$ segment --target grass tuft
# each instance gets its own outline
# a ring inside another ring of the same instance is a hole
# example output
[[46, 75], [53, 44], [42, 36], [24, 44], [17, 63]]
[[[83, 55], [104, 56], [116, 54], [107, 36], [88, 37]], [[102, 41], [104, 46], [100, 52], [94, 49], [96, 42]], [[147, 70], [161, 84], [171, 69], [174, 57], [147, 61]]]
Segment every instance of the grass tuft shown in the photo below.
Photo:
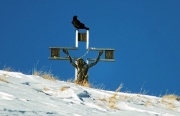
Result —
[[5, 65], [3, 68], [4, 71], [13, 72], [14, 70], [14, 69], [10, 67]]
[[50, 72], [52, 71], [48, 71], [48, 72], [42, 70], [38, 71], [35, 69], [33, 71], [33, 75], [43, 77], [41, 78], [47, 79], [52, 81], [56, 81], [57, 79], [58, 78], [54, 77], [52, 73]]
[[120, 91], [123, 87], [123, 86], [122, 82], [120, 85], [116, 90], [114, 94], [110, 97], [108, 101], [109, 103], [109, 107], [112, 109], [117, 109], [116, 103], [117, 105], [117, 100], [119, 99], [118, 95], [118, 91], [119, 93]]
[[173, 94], [168, 94], [170, 95], [164, 95], [162, 98], [161, 103], [165, 105], [167, 109], [173, 109], [177, 107], [178, 106], [176, 106], [174, 101], [179, 101], [179, 97], [178, 96]]
[[60, 91], [64, 91], [70, 88], [69, 86], [62, 86], [60, 89]]
[[173, 94], [168, 94], [170, 95], [165, 95], [161, 98], [164, 99], [175, 100], [179, 101], [179, 97], [178, 96]]
[[82, 86], [87, 87], [91, 87], [91, 84], [87, 81], [85, 80], [81, 83], [78, 82], [78, 80], [75, 80], [75, 83]]
[[1, 78], [0, 77], [0, 81], [3, 82], [9, 83], [9, 82]]
[[74, 79], [72, 78], [71, 78], [67, 80], [67, 82], [72, 83], [74, 83]]

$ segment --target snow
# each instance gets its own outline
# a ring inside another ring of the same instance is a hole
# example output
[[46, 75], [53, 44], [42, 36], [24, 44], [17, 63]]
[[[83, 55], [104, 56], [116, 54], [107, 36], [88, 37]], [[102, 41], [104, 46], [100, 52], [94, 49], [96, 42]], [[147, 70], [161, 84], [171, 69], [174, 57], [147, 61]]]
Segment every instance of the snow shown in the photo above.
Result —
[[57, 80], [57, 81], [48, 80], [38, 76], [31, 75], [27, 75], [17, 72], [11, 72], [0, 70], [0, 116], [10, 116], [14, 115], [23, 116], [32, 116], [36, 115], [45, 116], [111, 116], [116, 116], [121, 115], [126, 116], [130, 116], [134, 115], [139, 116], [180, 116], [180, 101], [175, 100], [171, 99], [166, 99], [158, 97], [145, 95], [116, 92], [97, 89], [85, 87], [80, 86], [73, 83], [66, 82]]

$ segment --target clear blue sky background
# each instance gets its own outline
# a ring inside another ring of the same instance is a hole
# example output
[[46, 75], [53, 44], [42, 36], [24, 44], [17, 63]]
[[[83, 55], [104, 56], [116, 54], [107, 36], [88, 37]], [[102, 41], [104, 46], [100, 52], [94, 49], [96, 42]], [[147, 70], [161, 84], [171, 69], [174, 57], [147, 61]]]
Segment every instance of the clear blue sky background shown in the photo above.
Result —
[[[68, 61], [57, 61], [48, 60], [50, 53], [49, 46], [56, 46], [75, 47], [75, 29], [71, 23], [73, 15], [77, 15], [80, 21], [90, 28], [90, 47], [103, 48], [116, 48], [115, 55], [116, 62], [100, 62], [95, 66], [89, 70], [89, 79], [92, 84], [96, 86], [103, 84], [104, 88], [110, 90], [115, 90], [122, 82], [124, 85], [123, 91], [130, 91], [134, 93], [139, 93], [142, 88], [151, 95], [156, 95], [165, 94], [166, 92], [180, 95], [180, 13], [180, 0], [106, 0], [27, 0], [0, 0], [0, 69], [3, 69], [4, 66], [13, 68], [24, 73], [30, 73], [34, 67], [46, 70], [50, 69], [54, 75], [58, 76], [62, 80], [66, 80], [70, 78], [74, 78], [74, 68], [70, 65]], [[85, 52], [85, 50], [71, 51], [70, 54], [74, 57], [82, 56]], [[87, 57], [96, 57], [98, 52], [93, 52], [92, 54], [88, 53]], [[85, 49], [85, 44], [81, 42], [79, 49]]]

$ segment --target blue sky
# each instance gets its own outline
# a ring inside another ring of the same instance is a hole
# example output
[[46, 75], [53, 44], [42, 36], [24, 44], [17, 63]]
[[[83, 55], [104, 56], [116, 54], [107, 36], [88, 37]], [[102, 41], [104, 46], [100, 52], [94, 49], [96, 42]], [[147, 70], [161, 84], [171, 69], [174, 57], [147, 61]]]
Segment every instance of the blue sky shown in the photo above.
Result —
[[[142, 88], [151, 95], [157, 95], [168, 93], [172, 93], [180, 95], [180, 34], [180, 17], [179, 13], [180, 9], [180, 1], [178, 0], [128, 0], [115, 0], [111, 1], [107, 0], [93, 0], [89, 1], [85, 0], [81, 0], [77, 1], [73, 0], [15, 0], [0, 0], [0, 69], [3, 69], [4, 66], [11, 67], [15, 70], [25, 73], [31, 73], [34, 67], [38, 69], [51, 70], [54, 75], [59, 77], [62, 80], [66, 80], [70, 78], [74, 78], [74, 68], [70, 65], [68, 61], [57, 61], [48, 60], [50, 53], [49, 47], [52, 46], [71, 47], [75, 47], [75, 29], [71, 23], [73, 15], [77, 15], [80, 21], [90, 28], [90, 47], [103, 48], [115, 48], [115, 62], [100, 62], [89, 70], [89, 80], [93, 85], [98, 86], [103, 85], [106, 90], [115, 90], [122, 82], [124, 85], [122, 92], [130, 91], [134, 93], [139, 93]], [[79, 51], [70, 51], [70, 54], [74, 57], [82, 56], [85, 52], [85, 43], [79, 43]], [[87, 57], [97, 57], [97, 52], [88, 53]]]

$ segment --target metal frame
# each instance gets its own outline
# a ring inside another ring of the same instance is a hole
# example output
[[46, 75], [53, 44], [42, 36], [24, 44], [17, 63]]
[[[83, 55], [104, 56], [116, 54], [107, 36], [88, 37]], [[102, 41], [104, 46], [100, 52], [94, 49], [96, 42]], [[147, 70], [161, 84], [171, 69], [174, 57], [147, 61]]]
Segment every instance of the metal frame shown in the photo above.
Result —
[[[49, 57], [49, 60], [68, 60], [66, 56], [65, 57], [61, 57], [61, 52], [63, 49], [72, 50], [76, 50], [79, 48], [73, 47], [49, 47], [49, 48], [51, 51], [51, 57]], [[59, 53], [58, 54], [59, 57], [56, 56], [52, 57], [53, 55], [52, 56], [53, 50], [54, 49], [58, 49]], [[75, 59], [77, 58], [72, 58]]]
[[[49, 57], [49, 60], [68, 60], [67, 56], [61, 56], [61, 52], [63, 49], [72, 50], [78, 50], [78, 44], [79, 40], [81, 42], [86, 42], [86, 49], [89, 51], [99, 51], [103, 50], [105, 54], [103, 60], [102, 58], [98, 61], [109, 62], [113, 62], [115, 61], [114, 57], [114, 53], [115, 49], [109, 48], [94, 48], [90, 47], [89, 49], [89, 30], [86, 30], [86, 33], [81, 33], [77, 31], [79, 30], [76, 30], [75, 35], [75, 47], [49, 47], [50, 51], [51, 49], [51, 54], [50, 56], [52, 57]], [[97, 59], [95, 58], [87, 58], [86, 60], [87, 64], [89, 61], [94, 61]], [[77, 71], [75, 68], [75, 79], [78, 77], [76, 77], [77, 75]], [[79, 58], [72, 58], [72, 60], [76, 60]], [[55, 55], [53, 55], [53, 50], [55, 50], [55, 54], [54, 52]]]
[[[103, 60], [102, 58], [98, 61], [109, 62], [114, 62], [115, 61], [114, 57], [114, 53], [115, 49], [109, 48], [89, 48], [86, 50], [95, 51], [104, 51], [105, 57]], [[87, 58], [88, 61], [94, 61], [97, 59], [93, 58]], [[112, 53], [110, 54], [112, 58], [107, 58], [107, 56], [109, 53], [108, 52]]]

